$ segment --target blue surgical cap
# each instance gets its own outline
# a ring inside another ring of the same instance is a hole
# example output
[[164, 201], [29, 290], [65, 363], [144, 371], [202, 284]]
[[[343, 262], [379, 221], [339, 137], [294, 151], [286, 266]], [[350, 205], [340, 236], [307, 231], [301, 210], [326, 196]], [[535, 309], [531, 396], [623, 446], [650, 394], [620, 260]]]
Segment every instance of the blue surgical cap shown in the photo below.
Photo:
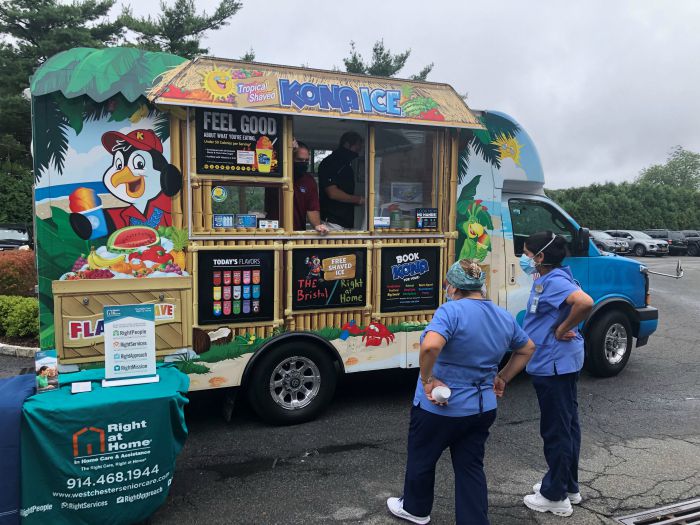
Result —
[[480, 290], [484, 284], [485, 280], [485, 275], [483, 271], [480, 274], [478, 278], [474, 278], [468, 275], [466, 271], [462, 267], [459, 261], [456, 261], [450, 268], [447, 273], [446, 278], [449, 284], [461, 290]]

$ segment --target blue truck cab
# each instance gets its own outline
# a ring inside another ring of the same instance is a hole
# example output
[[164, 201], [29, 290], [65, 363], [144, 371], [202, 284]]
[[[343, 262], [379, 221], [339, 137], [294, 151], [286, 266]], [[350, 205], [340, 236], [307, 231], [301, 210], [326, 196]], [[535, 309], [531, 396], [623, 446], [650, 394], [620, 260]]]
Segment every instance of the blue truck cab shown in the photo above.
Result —
[[535, 232], [549, 230], [568, 239], [570, 255], [563, 264], [570, 266], [577, 282], [595, 301], [594, 311], [581, 328], [586, 344], [586, 369], [596, 376], [614, 376], [624, 368], [630, 356], [635, 338], [637, 347], [644, 345], [658, 325], [658, 310], [649, 306], [649, 279], [646, 267], [631, 259], [600, 252], [590, 239], [587, 230], [583, 228], [563, 209], [544, 194], [544, 174], [538, 153], [530, 136], [514, 119], [501, 112], [482, 111], [477, 113], [487, 131], [462, 131], [459, 160], [456, 257], [478, 258], [487, 268], [487, 285], [489, 296], [509, 311], [522, 323], [533, 279], [521, 270], [519, 263], [525, 239]]

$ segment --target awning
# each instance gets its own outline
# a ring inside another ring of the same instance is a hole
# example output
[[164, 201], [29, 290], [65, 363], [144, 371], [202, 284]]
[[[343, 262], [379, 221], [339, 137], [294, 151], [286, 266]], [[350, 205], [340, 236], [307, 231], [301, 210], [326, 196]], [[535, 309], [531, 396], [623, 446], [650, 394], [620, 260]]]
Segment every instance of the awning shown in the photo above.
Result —
[[461, 128], [484, 129], [481, 123], [451, 86], [444, 84], [360, 75], [293, 67], [244, 62], [210, 57], [200, 57], [183, 64], [165, 74], [147, 95], [154, 104], [228, 109], [373, 121]]

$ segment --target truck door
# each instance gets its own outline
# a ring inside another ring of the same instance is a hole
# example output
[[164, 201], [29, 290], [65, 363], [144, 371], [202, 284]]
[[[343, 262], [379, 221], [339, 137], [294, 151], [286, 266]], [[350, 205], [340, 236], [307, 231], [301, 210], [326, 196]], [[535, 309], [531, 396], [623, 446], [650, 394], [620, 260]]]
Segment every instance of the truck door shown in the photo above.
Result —
[[[537, 232], [549, 230], [566, 238], [571, 248], [578, 231], [578, 225], [550, 200], [545, 197], [527, 195], [503, 194], [504, 232], [510, 227], [512, 234], [512, 241], [506, 240], [507, 276], [507, 310], [521, 322], [525, 314], [526, 305], [532, 285], [533, 279], [520, 269], [519, 260], [523, 252], [524, 243], [528, 236]], [[585, 289], [588, 287], [588, 257], [568, 257], [564, 263], [570, 267], [580, 286]]]

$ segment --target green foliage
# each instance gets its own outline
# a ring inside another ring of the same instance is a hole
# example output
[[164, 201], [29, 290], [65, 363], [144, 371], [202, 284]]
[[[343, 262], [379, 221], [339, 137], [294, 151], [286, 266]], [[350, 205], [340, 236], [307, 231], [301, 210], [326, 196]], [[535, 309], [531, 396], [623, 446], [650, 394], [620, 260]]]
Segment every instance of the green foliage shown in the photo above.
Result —
[[2, 206], [0, 206], [0, 223], [24, 223], [31, 227], [33, 220], [32, 197], [32, 174], [30, 170], [21, 164], [7, 160], [0, 165], [0, 195], [2, 195]]
[[698, 185], [700, 178], [700, 154], [688, 151], [679, 146], [672, 150], [666, 163], [643, 169], [635, 182], [595, 184], [586, 187], [557, 190], [547, 190], [547, 195], [557, 202], [583, 226], [593, 229], [634, 229], [638, 230], [660, 228], [679, 230], [700, 228], [700, 189]]
[[123, 24], [138, 35], [136, 45], [141, 48], [151, 51], [161, 50], [190, 59], [198, 55], [207, 54], [209, 49], [201, 47], [201, 41], [207, 31], [216, 30], [228, 25], [229, 21], [241, 8], [242, 4], [234, 0], [221, 0], [214, 13], [210, 16], [205, 12], [198, 14], [194, 0], [175, 0], [171, 7], [162, 0], [160, 4], [160, 13], [154, 19], [150, 16], [138, 18], [134, 17], [129, 7], [124, 8], [121, 18]]
[[14, 138], [14, 145], [21, 145], [21, 149], [12, 152], [12, 159], [29, 165], [31, 161], [29, 154], [31, 135], [30, 102], [22, 96], [23, 90], [28, 87], [30, 77], [36, 68], [53, 55], [74, 47], [102, 47], [115, 44], [122, 34], [121, 22], [107, 20], [107, 16], [116, 0], [78, 0], [68, 3], [57, 0], [1, 0], [0, 5], [0, 33], [4, 40], [0, 45], [0, 69], [4, 72], [0, 77], [0, 113], [3, 117], [0, 121], [0, 143], [8, 144], [8, 136]]
[[592, 229], [633, 229], [640, 230], [652, 228], [685, 229], [695, 229], [700, 227], [700, 192], [691, 189], [642, 183], [606, 183], [562, 190], [547, 190], [547, 195], [558, 203], [583, 226]]
[[0, 252], [0, 294], [9, 295], [29, 295], [34, 293], [34, 287], [37, 283], [36, 272], [34, 258], [34, 252], [29, 250], [12, 250], [8, 251]]
[[230, 342], [222, 344], [212, 345], [208, 351], [199, 355], [199, 360], [208, 363], [213, 363], [228, 359], [235, 359], [245, 354], [254, 352], [268, 340], [266, 338], [254, 339], [246, 337], [238, 336]]
[[[346, 71], [350, 73], [362, 74], [374, 76], [392, 77], [397, 75], [404, 67], [411, 53], [410, 49], [400, 53], [392, 54], [390, 49], [387, 49], [382, 38], [374, 43], [371, 60], [368, 64], [363, 58], [356, 48], [355, 42], [350, 41], [350, 56], [343, 59]], [[413, 80], [426, 80], [434, 65], [431, 63], [423, 68], [419, 73], [410, 77]]]
[[311, 331], [321, 337], [329, 341], [335, 340], [339, 338], [342, 330], [338, 327], [324, 327], [317, 330]]
[[700, 154], [683, 149], [681, 146], [677, 146], [671, 150], [668, 160], [665, 164], [661, 164], [653, 165], [642, 170], [636, 182], [656, 185], [665, 185], [678, 188], [693, 189], [700, 192]]
[[0, 296], [0, 335], [5, 335], [9, 337], [36, 337], [39, 331], [38, 312], [38, 302], [35, 298], [23, 297]]
[[251, 62], [255, 61], [256, 57], [255, 50], [251, 47], [244, 55], [240, 57], [240, 60], [243, 61], [247, 62]]
[[208, 367], [197, 362], [197, 360], [190, 358], [186, 356], [182, 356], [181, 358], [177, 359], [174, 363], [180, 372], [187, 374], [206, 374], [210, 372], [210, 370]]

